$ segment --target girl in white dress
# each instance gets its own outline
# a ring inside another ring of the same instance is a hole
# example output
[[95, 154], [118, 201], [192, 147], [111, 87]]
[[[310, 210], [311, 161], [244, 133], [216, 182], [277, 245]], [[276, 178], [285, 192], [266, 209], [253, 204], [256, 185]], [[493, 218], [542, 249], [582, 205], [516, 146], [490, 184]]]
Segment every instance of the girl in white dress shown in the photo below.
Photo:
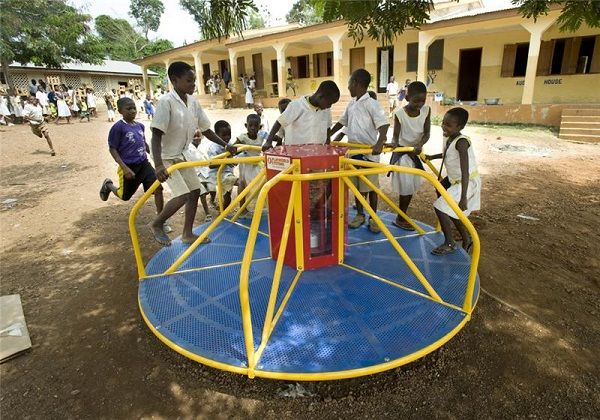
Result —
[[[407, 104], [395, 112], [394, 121], [393, 144], [402, 147], [414, 147], [414, 151], [410, 153], [393, 153], [390, 163], [405, 167], [423, 169], [422, 164], [418, 156], [421, 152], [423, 145], [429, 140], [431, 123], [430, 118], [430, 107], [425, 104], [427, 90], [425, 85], [421, 82], [413, 82], [408, 85], [406, 96]], [[399, 195], [399, 207], [405, 214], [413, 197], [423, 180], [420, 176], [409, 174], [392, 172], [392, 187]], [[406, 230], [415, 230], [412, 226], [398, 215], [393, 225]]]
[[68, 124], [70, 124], [71, 112], [66, 102], [67, 96], [66, 90], [61, 86], [60, 91], [56, 92], [57, 108], [58, 117], [54, 123], [58, 124], [61, 118], [66, 118]]
[[0, 90], [0, 124], [9, 125], [13, 125], [10, 120], [11, 116], [11, 113], [8, 107], [8, 97], [5, 90]]
[[17, 90], [13, 89], [9, 97], [9, 102], [12, 108], [11, 112], [17, 122], [21, 123], [23, 115], [23, 108], [21, 98], [18, 94]]
[[[450, 109], [445, 115], [442, 124], [442, 128], [445, 139], [444, 144], [444, 153], [428, 156], [429, 160], [442, 158], [441, 172], [445, 167], [447, 175], [446, 185], [450, 186], [446, 189], [466, 217], [473, 211], [480, 210], [481, 179], [479, 175], [473, 148], [470, 139], [461, 133], [468, 120], [468, 113], [465, 109], [458, 107]], [[452, 223], [462, 236], [462, 246], [468, 253], [472, 248], [472, 240], [464, 226], [458, 218], [456, 214], [441, 196], [434, 203], [434, 208], [440, 222], [445, 239], [443, 244], [433, 249], [432, 253], [436, 255], [445, 255], [455, 251], [456, 245], [452, 235]]]

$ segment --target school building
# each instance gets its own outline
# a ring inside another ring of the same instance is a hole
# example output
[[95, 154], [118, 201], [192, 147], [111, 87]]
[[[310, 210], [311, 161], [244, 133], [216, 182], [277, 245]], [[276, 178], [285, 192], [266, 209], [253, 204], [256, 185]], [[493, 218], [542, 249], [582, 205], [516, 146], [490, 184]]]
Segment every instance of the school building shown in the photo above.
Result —
[[[243, 38], [201, 41], [135, 61], [146, 73], [147, 66], [185, 60], [195, 67], [201, 93], [209, 75], [216, 71], [221, 74], [227, 68], [234, 77], [235, 91], [243, 103], [239, 74], [255, 74], [257, 94], [266, 106], [274, 106], [279, 97], [293, 96], [292, 90], [285, 87], [289, 68], [296, 84], [296, 95], [304, 95], [314, 91], [322, 80], [333, 79], [344, 95], [334, 110], [334, 114], [341, 112], [349, 99], [346, 87], [349, 76], [355, 68], [366, 68], [373, 76], [373, 89], [382, 94], [392, 74], [401, 86], [406, 79], [425, 81], [428, 86], [434, 114], [441, 116], [450, 105], [460, 104], [469, 110], [473, 121], [509, 123], [532, 123], [560, 127], [562, 118], [561, 137], [585, 140], [600, 140], [600, 29], [583, 26], [575, 33], [560, 32], [556, 22], [561, 8], [555, 8], [535, 21], [524, 18], [509, 0], [476, 0], [436, 1], [436, 10], [420, 29], [408, 29], [389, 46], [383, 47], [368, 38], [358, 44], [348, 37], [346, 24], [342, 21], [306, 26], [291, 25], [246, 32]], [[198, 96], [204, 105], [219, 106], [218, 101], [202, 93]]]
[[[84, 63], [65, 63], [61, 69], [53, 69], [28, 63], [24, 64], [16, 63], [9, 64], [10, 76], [15, 88], [28, 95], [28, 85], [32, 79], [45, 81], [48, 86], [64, 84], [75, 89], [90, 87], [94, 89], [96, 96], [100, 97], [114, 88], [117, 92], [132, 89], [139, 91], [143, 86], [143, 74], [142, 69], [139, 65], [124, 61], [106, 60], [101, 64], [96, 65]], [[158, 74], [146, 69], [145, 74], [148, 81], [157, 78]], [[1, 84], [6, 84], [6, 80], [0, 80]]]

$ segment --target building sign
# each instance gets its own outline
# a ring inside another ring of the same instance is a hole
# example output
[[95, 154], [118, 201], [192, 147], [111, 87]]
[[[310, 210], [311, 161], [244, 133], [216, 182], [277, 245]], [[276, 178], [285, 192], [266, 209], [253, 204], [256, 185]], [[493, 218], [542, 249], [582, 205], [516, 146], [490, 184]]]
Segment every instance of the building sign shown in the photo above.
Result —
[[267, 169], [278, 171], [283, 171], [287, 169], [291, 164], [291, 158], [282, 156], [275, 156], [267, 155], [266, 159], [266, 163]]
[[544, 81], [544, 85], [553, 85], [562, 84], [562, 78], [558, 78], [556, 79], [545, 79]]
[[517, 86], [523, 86], [525, 84], [525, 80], [517, 80], [516, 83]]

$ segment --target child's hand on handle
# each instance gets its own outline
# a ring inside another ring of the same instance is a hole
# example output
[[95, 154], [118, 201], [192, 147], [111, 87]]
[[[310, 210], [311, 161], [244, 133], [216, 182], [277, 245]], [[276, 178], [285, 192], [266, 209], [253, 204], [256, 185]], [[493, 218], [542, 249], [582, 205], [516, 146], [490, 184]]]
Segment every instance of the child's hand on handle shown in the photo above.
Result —
[[272, 148], [272, 143], [267, 141], [267, 142], [263, 144], [262, 149], [263, 152], [265, 152]]
[[236, 146], [231, 145], [227, 145], [225, 148], [227, 152], [228, 152], [233, 156], [237, 154], [238, 153], [237, 148]]
[[372, 155], [378, 155], [382, 153], [383, 147], [383, 143], [378, 143], [374, 145], [372, 149]]
[[418, 146], [414, 146], [412, 154], [415, 156], [419, 156], [422, 151], [422, 146], [420, 145], [416, 145]]
[[161, 183], [166, 181], [169, 177], [169, 175], [164, 165], [158, 165], [155, 170], [157, 179], [161, 182]]

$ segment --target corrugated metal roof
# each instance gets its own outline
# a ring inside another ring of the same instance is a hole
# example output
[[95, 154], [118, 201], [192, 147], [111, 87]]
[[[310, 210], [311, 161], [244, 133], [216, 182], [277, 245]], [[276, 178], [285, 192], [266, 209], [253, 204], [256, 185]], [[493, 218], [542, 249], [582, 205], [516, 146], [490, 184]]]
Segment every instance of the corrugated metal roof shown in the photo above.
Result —
[[429, 19], [428, 23], [432, 23], [464, 17], [475, 16], [488, 13], [513, 9], [517, 9], [519, 8], [512, 3], [512, 0], [480, 0], [483, 6], [484, 7], [474, 7], [469, 10], [461, 10], [459, 1], [454, 9], [456, 12], [452, 13], [452, 8], [449, 8], [448, 13]]
[[[64, 64], [60, 70], [66, 71], [83, 72], [103, 73], [137, 75], [142, 75], [142, 70], [139, 65], [126, 61], [104, 60], [104, 63], [99, 65], [93, 64], [73, 62]], [[22, 64], [16, 63], [12, 63], [10, 67], [30, 68], [41, 69], [45, 69], [47, 67], [35, 65], [31, 63]], [[158, 76], [158, 74], [149, 70], [148, 71], [148, 76]]]

